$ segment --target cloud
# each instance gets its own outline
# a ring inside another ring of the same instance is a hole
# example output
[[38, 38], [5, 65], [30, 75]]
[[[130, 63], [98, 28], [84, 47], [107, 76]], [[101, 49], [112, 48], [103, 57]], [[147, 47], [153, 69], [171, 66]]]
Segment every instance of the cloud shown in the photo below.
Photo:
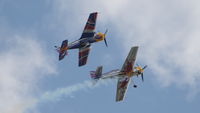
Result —
[[192, 1], [185, 0], [181, 1], [177, 0], [170, 0], [166, 1], [156, 0], [115, 0], [105, 1], [107, 0], [95, 1], [85, 0], [84, 2], [76, 1], [72, 1], [58, 0], [55, 6], [57, 10], [61, 15], [58, 16], [64, 17], [62, 22], [66, 22], [65, 17], [68, 17], [66, 12], [73, 12], [76, 16], [69, 17], [70, 19], [75, 18], [78, 14], [85, 13], [89, 13], [94, 11], [98, 11], [105, 17], [100, 19], [99, 18], [99, 22], [106, 21], [111, 22], [109, 23], [115, 27], [111, 28], [117, 31], [115, 39], [121, 41], [118, 43], [122, 43], [122, 47], [128, 52], [131, 46], [136, 45], [140, 45], [140, 50], [138, 56], [138, 61], [149, 65], [148, 69], [154, 73], [152, 79], [156, 79], [163, 87], [167, 87], [171, 85], [177, 86], [177, 87], [188, 91], [190, 95], [194, 95], [190, 97], [192, 97], [198, 93], [199, 93], [200, 82], [200, 65], [199, 67], [200, 61], [200, 48], [198, 43], [200, 42], [199, 34], [200, 26], [200, 9], [198, 5], [200, 1], [196, 0], [190, 0]]
[[35, 99], [37, 93], [39, 89], [37, 84], [40, 79], [46, 75], [55, 73], [55, 67], [52, 66], [52, 62], [39, 42], [35, 40], [31, 37], [19, 35], [11, 36], [12, 35], [8, 36], [1, 36], [0, 40], [1, 44], [0, 55], [0, 106], [0, 112], [3, 113], [24, 113], [30, 106], [34, 105], [36, 101]]
[[[145, 2], [131, 2], [132, 6], [127, 6], [124, 10], [125, 14], [122, 14], [122, 18], [129, 14], [125, 12], [131, 9], [134, 11], [127, 17], [118, 19], [130, 29], [126, 29], [116, 22], [117, 29], [118, 27], [121, 32], [121, 34], [128, 37], [123, 38], [124, 42], [124, 46], [128, 51], [131, 45], [140, 45], [140, 53], [139, 57], [143, 63], [147, 63], [157, 79], [162, 86], [166, 86], [175, 85], [180, 88], [185, 89], [189, 89], [189, 92], [194, 94], [200, 91], [198, 87], [200, 86], [199, 82], [200, 78], [200, 67], [198, 66], [200, 62], [198, 59], [200, 56], [200, 49], [198, 43], [200, 40], [198, 37], [200, 36], [199, 30], [200, 28], [198, 19], [200, 19], [200, 15], [199, 10], [197, 12], [198, 7], [194, 1], [189, 2], [187, 1], [177, 2], [179, 1], [173, 1], [159, 2], [158, 0], [154, 0], [147, 3]], [[133, 10], [134, 9], [130, 7], [137, 7], [137, 10]]]

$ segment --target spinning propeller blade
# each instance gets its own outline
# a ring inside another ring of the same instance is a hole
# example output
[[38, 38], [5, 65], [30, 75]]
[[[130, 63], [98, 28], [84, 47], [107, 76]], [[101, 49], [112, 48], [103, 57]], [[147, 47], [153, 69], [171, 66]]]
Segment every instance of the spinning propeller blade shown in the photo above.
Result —
[[108, 47], [106, 39], [106, 35], [108, 31], [107, 28], [104, 34], [105, 35], [104, 40], [106, 47]]
[[143, 68], [143, 71], [146, 67], [147, 69], [147, 65], [146, 64]]
[[144, 80], [143, 73], [141, 74], [142, 82], [144, 82]]
[[[144, 76], [142, 71], [141, 76], [143, 83], [144, 81]], [[147, 69], [147, 65], [146, 65], [142, 68], [143, 71], [146, 67]]]
[[108, 47], [106, 39], [104, 37], [104, 41], [107, 48]]

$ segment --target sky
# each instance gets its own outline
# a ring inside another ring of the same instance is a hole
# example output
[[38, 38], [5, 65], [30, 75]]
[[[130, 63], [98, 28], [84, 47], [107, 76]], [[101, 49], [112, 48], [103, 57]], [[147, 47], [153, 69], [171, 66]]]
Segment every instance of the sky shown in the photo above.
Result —
[[[200, 95], [200, 65], [200, 48], [199, 44], [200, 40], [200, 10], [199, 5], [200, 1], [196, 0], [167, 0], [169, 1], [158, 0], [81, 0], [0, 0], [0, 113], [100, 113], [104, 112], [117, 113], [125, 112], [128, 113], [138, 112], [145, 113], [153, 113], [157, 112], [168, 113], [175, 113], [179, 112], [186, 113], [190, 112], [195, 113], [199, 113]], [[117, 79], [101, 81], [94, 86], [89, 75], [90, 71], [95, 70], [97, 66], [103, 65], [103, 72], [121, 68], [129, 51], [132, 46], [139, 46], [136, 62], [142, 66], [149, 65], [144, 74], [144, 83], [139, 76], [132, 78], [139, 88], [134, 88], [130, 85], [124, 101], [115, 103]], [[67, 39], [71, 42], [80, 38], [82, 32], [89, 14], [93, 12], [99, 12], [97, 20], [96, 32], [104, 32], [108, 29], [107, 39], [108, 47], [105, 46], [104, 42], [93, 44], [86, 66], [78, 67], [78, 50], [70, 50], [68, 55], [62, 61], [58, 61], [58, 55], [53, 46], [60, 45], [63, 40]]]

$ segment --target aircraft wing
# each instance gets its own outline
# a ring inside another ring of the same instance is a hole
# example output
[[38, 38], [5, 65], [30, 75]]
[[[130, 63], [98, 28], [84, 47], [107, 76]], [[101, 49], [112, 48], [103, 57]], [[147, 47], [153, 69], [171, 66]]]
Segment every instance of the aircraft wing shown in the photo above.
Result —
[[88, 54], [89, 56], [90, 47], [85, 47], [83, 48], [79, 48], [79, 66], [82, 66], [86, 64], [87, 62]]
[[124, 63], [122, 67], [121, 72], [125, 72], [125, 74], [127, 74], [133, 71], [133, 67], [135, 62], [138, 49], [138, 46], [134, 46], [136, 47], [132, 47]]
[[118, 79], [117, 88], [116, 99], [117, 103], [118, 101], [122, 101], [124, 98], [125, 94], [127, 90], [128, 85], [130, 81], [130, 77], [123, 77]]
[[94, 33], [96, 23], [97, 15], [99, 13], [95, 12], [90, 14], [86, 24], [84, 28], [83, 32], [80, 39], [85, 38], [90, 38], [94, 36], [95, 32]]

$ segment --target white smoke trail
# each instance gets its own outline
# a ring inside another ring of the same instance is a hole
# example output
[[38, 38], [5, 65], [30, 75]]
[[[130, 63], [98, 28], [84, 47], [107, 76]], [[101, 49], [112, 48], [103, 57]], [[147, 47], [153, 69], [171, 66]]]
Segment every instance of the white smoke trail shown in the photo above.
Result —
[[31, 111], [37, 108], [38, 105], [44, 103], [51, 101], [52, 102], [58, 101], [63, 97], [67, 98], [68, 97], [72, 97], [73, 94], [80, 91], [89, 89], [93, 89], [99, 87], [103, 85], [108, 85], [115, 82], [113, 81], [115, 80], [109, 79], [102, 79], [104, 80], [100, 80], [96, 82], [96, 81], [87, 80], [81, 83], [79, 83], [72, 85], [62, 88], [59, 88], [53, 91], [48, 91], [42, 94], [39, 98], [31, 100], [35, 103], [33, 104], [28, 106], [28, 107], [24, 113], [29, 113], [29, 111]]
[[46, 92], [43, 94], [39, 100], [39, 102], [55, 101], [57, 101], [61, 99], [59, 98], [66, 97], [71, 97], [73, 93], [77, 92], [82, 90], [91, 89], [98, 87], [102, 85], [107, 85], [113, 82], [113, 80], [109, 79], [105, 80], [99, 80], [95, 85], [94, 82], [95, 81], [87, 80], [82, 83], [80, 83], [73, 85], [62, 88], [58, 88], [58, 89], [54, 91]]

